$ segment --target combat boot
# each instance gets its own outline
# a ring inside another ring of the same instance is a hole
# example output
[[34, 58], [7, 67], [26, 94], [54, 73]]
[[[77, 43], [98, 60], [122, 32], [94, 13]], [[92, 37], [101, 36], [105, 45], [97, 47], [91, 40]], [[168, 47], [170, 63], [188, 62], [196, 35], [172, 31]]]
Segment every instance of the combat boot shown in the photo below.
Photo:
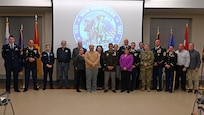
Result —
[[149, 92], [151, 91], [149, 86], [147, 89], [148, 93]]
[[144, 91], [145, 90], [145, 86], [142, 86], [141, 91]]

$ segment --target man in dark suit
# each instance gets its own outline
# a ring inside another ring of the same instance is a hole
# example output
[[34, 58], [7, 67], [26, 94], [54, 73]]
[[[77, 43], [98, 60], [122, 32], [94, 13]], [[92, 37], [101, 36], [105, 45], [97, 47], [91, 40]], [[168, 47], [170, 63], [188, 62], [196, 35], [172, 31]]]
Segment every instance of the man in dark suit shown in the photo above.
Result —
[[4, 45], [3, 44], [2, 51], [2, 56], [4, 60], [4, 64], [6, 72], [6, 91], [9, 92], [10, 92], [10, 86], [11, 78], [11, 74], [13, 71], [14, 83], [14, 91], [16, 92], [20, 92], [19, 88], [18, 87], [18, 72], [19, 60], [20, 54], [21, 50], [20, 52], [20, 47], [18, 45], [14, 44], [15, 39], [14, 36], [9, 36], [9, 43]]
[[126, 38], [124, 41], [124, 45], [122, 46], [120, 46], [119, 51], [119, 59], [121, 54], [122, 55], [124, 52], [125, 48], [126, 48], [130, 49], [131, 47], [131, 46], [127, 44], [129, 44], [129, 40]]
[[34, 44], [33, 40], [29, 40], [28, 45], [28, 47], [23, 50], [23, 55], [25, 70], [25, 86], [24, 91], [25, 93], [28, 89], [30, 77], [30, 72], [32, 72], [32, 76], [33, 80], [34, 90], [38, 90], [37, 85], [37, 58], [39, 58], [40, 54], [39, 56], [38, 49], [36, 48], [34, 48]]
[[45, 47], [45, 51], [43, 52], [42, 53], [41, 60], [43, 64], [44, 79], [44, 85], [43, 90], [47, 89], [46, 88], [47, 80], [47, 74], [49, 74], [50, 84], [50, 89], [53, 89], [53, 80], [52, 76], [53, 72], [53, 66], [55, 61], [54, 56], [54, 54], [51, 50], [51, 49], [50, 45], [46, 45]]

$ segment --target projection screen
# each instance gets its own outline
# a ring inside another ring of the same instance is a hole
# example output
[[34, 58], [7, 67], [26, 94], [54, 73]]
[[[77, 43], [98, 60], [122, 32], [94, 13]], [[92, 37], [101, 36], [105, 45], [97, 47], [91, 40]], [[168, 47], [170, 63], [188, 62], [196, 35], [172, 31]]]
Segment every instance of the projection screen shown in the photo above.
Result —
[[137, 45], [142, 39], [142, 31], [143, 9], [143, 0], [133, 1], [113, 1], [103, 0], [105, 1], [99, 0], [53, 0], [53, 49], [56, 54], [57, 47], [58, 49], [61, 45], [61, 41], [66, 39], [67, 43], [67, 47], [73, 50], [73, 48], [77, 47], [77, 43], [79, 40], [82, 41], [84, 47], [88, 49], [88, 44], [94, 44], [95, 46], [99, 45], [103, 45], [104, 50], [108, 50], [108, 43], [118, 44], [119, 46], [123, 45], [123, 40], [127, 38], [131, 42], [135, 41]]

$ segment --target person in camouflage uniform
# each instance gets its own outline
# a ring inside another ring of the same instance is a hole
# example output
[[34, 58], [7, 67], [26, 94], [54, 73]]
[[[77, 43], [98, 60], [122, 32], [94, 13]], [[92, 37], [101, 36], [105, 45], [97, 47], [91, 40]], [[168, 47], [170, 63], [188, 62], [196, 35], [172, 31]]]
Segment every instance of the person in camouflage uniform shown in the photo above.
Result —
[[153, 68], [154, 56], [153, 52], [151, 51], [150, 50], [149, 45], [146, 44], [144, 48], [144, 51], [141, 52], [140, 57], [140, 73], [142, 81], [142, 87], [141, 91], [144, 91], [145, 89], [146, 86], [147, 91], [150, 92], [151, 80]]

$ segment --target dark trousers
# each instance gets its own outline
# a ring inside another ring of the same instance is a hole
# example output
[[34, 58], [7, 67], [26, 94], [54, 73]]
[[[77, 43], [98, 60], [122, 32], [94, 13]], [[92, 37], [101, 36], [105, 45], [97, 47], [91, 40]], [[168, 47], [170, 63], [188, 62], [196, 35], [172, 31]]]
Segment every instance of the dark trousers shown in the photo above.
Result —
[[5, 67], [6, 73], [6, 91], [10, 91], [11, 77], [11, 72], [13, 72], [14, 84], [14, 90], [18, 90], [18, 67]]
[[122, 85], [121, 90], [128, 90], [129, 92], [130, 88], [130, 76], [131, 72], [129, 71], [121, 71], [121, 87]]
[[102, 68], [100, 68], [98, 69], [97, 80], [97, 87], [103, 87], [104, 85], [104, 72]]
[[131, 90], [134, 90], [136, 87], [137, 82], [136, 84], [136, 82], [137, 76], [138, 78], [137, 73], [137, 68], [134, 68], [132, 71], [132, 77], [131, 86]]
[[177, 66], [177, 67], [176, 71], [177, 69], [176, 74], [175, 85], [175, 89], [178, 89], [179, 87], [179, 79], [181, 76], [181, 86], [182, 90], [186, 90], [186, 71], [182, 71], [182, 69], [185, 67], [183, 66]]
[[174, 70], [170, 69], [165, 69], [166, 81], [166, 90], [168, 90], [172, 91], [173, 82], [174, 76]]
[[44, 89], [46, 89], [47, 81], [47, 77], [49, 74], [50, 86], [51, 90], [53, 87], [53, 75], [52, 77], [53, 72], [53, 68], [51, 68], [43, 67], [44, 75], [44, 80], [43, 81], [44, 85]]
[[77, 84], [77, 75], [78, 77], [77, 73], [78, 73], [75, 67], [74, 68], [74, 88], [76, 88]]
[[140, 77], [140, 68], [138, 66], [137, 70], [136, 79], [136, 89], [139, 89], [140, 85], [140, 79], [139, 81]]
[[77, 70], [76, 83], [76, 89], [79, 90], [81, 81], [82, 79], [82, 84], [84, 88], [85, 86], [84, 87], [85, 83], [84, 85], [85, 82], [85, 78], [84, 80], [85, 76], [85, 70]]
[[25, 68], [25, 89], [23, 90], [28, 90], [29, 83], [30, 77], [30, 72], [32, 72], [32, 77], [33, 81], [34, 89], [37, 89], [37, 68], [35, 67], [31, 68]]
[[159, 89], [162, 89], [162, 67], [154, 67], [153, 70], [153, 85], [152, 89], [157, 89], [157, 79], [158, 77], [159, 85]]

